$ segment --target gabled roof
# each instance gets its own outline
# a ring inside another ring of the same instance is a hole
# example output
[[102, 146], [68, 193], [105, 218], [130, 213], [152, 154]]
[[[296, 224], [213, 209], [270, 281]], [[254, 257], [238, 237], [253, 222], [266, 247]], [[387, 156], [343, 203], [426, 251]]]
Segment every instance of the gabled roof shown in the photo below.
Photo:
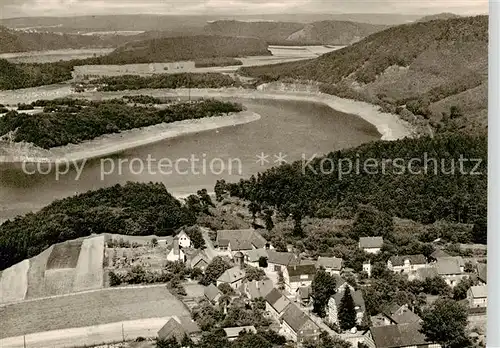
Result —
[[478, 279], [485, 283], [487, 283], [487, 265], [482, 263], [478, 263], [477, 266]]
[[273, 288], [270, 293], [266, 296], [266, 300], [278, 313], [282, 313], [287, 307], [291, 302], [284, 295], [280, 293], [277, 289]]
[[268, 257], [268, 250], [264, 248], [259, 248], [261, 249], [257, 249], [249, 250], [246, 254], [246, 255], [248, 262], [258, 262], [261, 257], [269, 258]]
[[158, 336], [159, 338], [164, 340], [169, 339], [173, 337], [174, 338], [180, 343], [185, 336], [187, 334], [183, 327], [178, 321], [173, 318], [170, 318], [166, 324], [158, 331]]
[[240, 230], [221, 230], [217, 231], [217, 237], [216, 239], [219, 246], [226, 247], [230, 245], [233, 251], [244, 250], [250, 250], [254, 247], [258, 249], [266, 246], [267, 242], [262, 236], [259, 232], [253, 229], [244, 229]]
[[180, 255], [180, 250], [179, 243], [178, 239], [173, 238], [175, 239], [173, 240], [172, 249], [171, 247], [170, 252], [173, 252], [173, 255], [177, 256]]
[[421, 280], [423, 280], [436, 277], [438, 274], [436, 267], [424, 267], [426, 268], [421, 268], [416, 271], [417, 275], [417, 277]]
[[294, 304], [290, 304], [287, 308], [282, 318], [284, 322], [285, 322], [293, 329], [295, 333], [297, 333], [302, 330], [315, 330], [313, 329], [319, 330], [319, 326], [311, 320], [310, 317], [301, 310]]
[[270, 263], [285, 266], [301, 263], [299, 259], [295, 254], [287, 252], [279, 252], [272, 250], [268, 250], [268, 263]]
[[210, 284], [204, 288], [204, 294], [206, 298], [210, 301], [212, 301], [220, 294], [221, 294], [220, 290], [213, 284]]
[[317, 260], [316, 265], [317, 268], [322, 267], [326, 269], [331, 269], [339, 271], [342, 269], [343, 262], [342, 258], [330, 257], [324, 257], [320, 256]]
[[403, 266], [405, 261], [407, 260], [413, 265], [420, 265], [428, 263], [425, 257], [425, 256], [421, 254], [416, 255], [393, 256], [388, 259], [392, 264], [394, 266]]
[[[357, 290], [355, 291], [350, 291], [354, 303], [356, 307], [360, 307], [360, 309], [363, 313], [365, 310], [365, 303], [362, 292], [361, 290]], [[345, 293], [345, 291], [341, 291], [336, 293], [333, 297], [338, 308]]]
[[449, 257], [452, 255], [450, 255], [444, 251], [440, 249], [436, 249], [430, 256], [431, 258], [436, 259], [444, 257]]
[[448, 275], [459, 274], [463, 273], [463, 272], [460, 267], [464, 267], [464, 262], [462, 258], [463, 257], [457, 256], [459, 257], [449, 257], [439, 258], [437, 259], [436, 268], [438, 274], [441, 275]]
[[291, 265], [287, 266], [287, 270], [290, 277], [304, 275], [312, 275], [316, 274], [316, 266], [313, 264], [301, 264], [297, 265]]
[[344, 278], [337, 274], [334, 274], [333, 276], [335, 280], [336, 288], [338, 289], [344, 284], [348, 282], [344, 279]]
[[470, 288], [473, 298], [487, 298], [487, 292], [488, 294], [487, 288], [488, 287], [484, 285], [482, 286], [473, 286]]
[[298, 292], [300, 297], [300, 299], [304, 300], [308, 300], [311, 296], [312, 292], [312, 290], [310, 286], [306, 286], [308, 287], [299, 287], [296, 292]]
[[404, 324], [419, 323], [422, 319], [416, 314], [408, 308], [404, 307], [399, 310], [395, 313], [390, 316], [390, 318], [394, 323], [399, 324]]
[[244, 270], [237, 266], [234, 267], [229, 269], [224, 272], [217, 280], [219, 282], [229, 283], [230, 284], [243, 279], [246, 275], [246, 273]]
[[193, 257], [190, 263], [191, 267], [191, 268], [195, 268], [200, 262], [205, 262], [207, 265], [209, 262], [208, 258], [203, 251], [200, 251], [200, 252], [196, 254], [197, 255]]
[[269, 279], [264, 279], [266, 280], [258, 281], [253, 281], [248, 283], [247, 286], [247, 290], [250, 297], [250, 299], [263, 298], [265, 298], [274, 288], [273, 282]]
[[222, 329], [225, 331], [227, 337], [229, 338], [233, 338], [238, 337], [241, 332], [245, 330], [246, 331], [250, 333], [255, 333], [257, 332], [254, 326], [243, 326], [239, 327], [231, 327]]
[[189, 316], [187, 315], [185, 316], [179, 316], [178, 318], [180, 323], [184, 329], [188, 334], [192, 334], [201, 332], [201, 330], [197, 323]]
[[360, 248], [382, 248], [383, 244], [383, 238], [381, 237], [360, 237], [359, 244]]
[[420, 333], [421, 323], [410, 323], [412, 324], [388, 325], [389, 326], [371, 327], [370, 329], [376, 348], [396, 348], [414, 346], [429, 344], [424, 334]]

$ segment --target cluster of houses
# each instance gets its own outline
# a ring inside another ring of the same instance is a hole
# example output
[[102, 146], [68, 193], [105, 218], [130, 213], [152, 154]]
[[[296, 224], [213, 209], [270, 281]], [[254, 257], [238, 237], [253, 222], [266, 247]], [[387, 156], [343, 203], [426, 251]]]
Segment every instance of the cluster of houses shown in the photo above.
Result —
[[[213, 304], [217, 303], [222, 296], [219, 286], [226, 283], [239, 295], [252, 300], [259, 298], [265, 299], [266, 312], [279, 326], [279, 333], [300, 345], [305, 340], [318, 340], [322, 329], [311, 313], [311, 285], [317, 270], [321, 268], [336, 279], [336, 294], [329, 299], [327, 307], [327, 319], [332, 324], [339, 324], [339, 306], [345, 291], [349, 288], [354, 302], [358, 325], [364, 320], [366, 309], [362, 291], [355, 289], [342, 277], [353, 270], [345, 269], [342, 258], [328, 257], [320, 257], [314, 261], [301, 259], [298, 255], [290, 252], [279, 252], [256, 230], [221, 230], [217, 232], [215, 249], [218, 255], [230, 258], [236, 266], [225, 271], [217, 280], [216, 284], [211, 284], [204, 289], [204, 297]], [[372, 318], [373, 326], [363, 334], [365, 344], [371, 348], [387, 348], [414, 347], [439, 348], [438, 344], [430, 344], [420, 332], [421, 320], [408, 306], [400, 306], [394, 305], [384, 310], [382, 314]], [[464, 271], [465, 265], [463, 258], [451, 256], [438, 249], [428, 260], [424, 255], [413, 255], [393, 256], [387, 262], [387, 269], [395, 273], [407, 274], [410, 279], [424, 279], [428, 277], [441, 276], [452, 288], [469, 275]], [[174, 239], [167, 258], [171, 261], [181, 261], [203, 270], [209, 265], [209, 259], [203, 251], [194, 250], [188, 235], [183, 230]], [[486, 280], [486, 266], [479, 264], [478, 269], [479, 286], [474, 286], [468, 291], [467, 300], [470, 308], [486, 308], [487, 301]], [[187, 334], [193, 336], [195, 330], [193, 325], [184, 325], [181, 319], [171, 319], [161, 332], [165, 338], [165, 332], [176, 332], [169, 337], [175, 337]], [[381, 251], [383, 244], [383, 237], [362, 237], [359, 241], [359, 248], [368, 253], [376, 254]], [[266, 273], [266, 279], [258, 281], [246, 281], [245, 265], [261, 268]], [[228, 339], [235, 339], [241, 331], [255, 332], [255, 327], [225, 328]], [[363, 269], [370, 277], [371, 273], [371, 262], [364, 262]]]

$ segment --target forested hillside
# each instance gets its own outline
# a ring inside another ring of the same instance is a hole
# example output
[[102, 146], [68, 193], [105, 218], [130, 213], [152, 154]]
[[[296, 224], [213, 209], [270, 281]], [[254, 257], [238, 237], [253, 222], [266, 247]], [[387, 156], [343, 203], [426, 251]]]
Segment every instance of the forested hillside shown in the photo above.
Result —
[[89, 62], [95, 61], [99, 64], [117, 64], [138, 63], [161, 62], [188, 60], [194, 60], [203, 58], [232, 57], [263, 55], [271, 55], [266, 43], [262, 40], [256, 38], [230, 37], [210, 35], [201, 35], [199, 36], [169, 37], [142, 41], [132, 42], [118, 48], [113, 52], [106, 56], [90, 59]]
[[51, 245], [57, 243], [89, 235], [104, 233], [138, 235], [170, 235], [181, 226], [194, 223], [195, 219], [194, 215], [170, 194], [163, 184], [152, 184], [127, 183], [123, 186], [118, 185], [55, 201], [35, 214], [31, 213], [0, 225], [0, 271], [27, 258], [35, 256]]
[[60, 100], [40, 101], [31, 104], [35, 106], [44, 106], [43, 112], [32, 115], [11, 111], [0, 118], [0, 136], [7, 135], [16, 142], [28, 142], [45, 149], [70, 144], [76, 144], [106, 134], [118, 133], [124, 130], [145, 127], [161, 123], [169, 123], [182, 120], [218, 116], [229, 113], [242, 111], [242, 106], [238, 104], [214, 100], [204, 100], [188, 103], [174, 103], [160, 109], [152, 106], [130, 106], [122, 99], [115, 99], [104, 101], [95, 101], [67, 99], [58, 99]]
[[74, 61], [50, 63], [30, 63], [14, 64], [4, 59], [0, 59], [0, 90], [25, 88], [58, 83], [72, 79], [71, 73], [74, 65]]
[[114, 47], [132, 39], [117, 35], [104, 37], [89, 35], [64, 34], [48, 33], [36, 33], [10, 30], [4, 27], [0, 26], [0, 53], [52, 50], [65, 49], [93, 48]]
[[269, 44], [283, 45], [304, 44], [315, 44], [320, 45], [324, 44], [341, 45], [346, 45], [359, 40], [364, 37], [377, 31], [387, 28], [387, 26], [353, 22], [347, 21], [332, 21], [334, 20], [321, 21], [307, 24], [291, 22], [248, 22], [229, 20], [222, 20], [207, 24], [205, 30], [207, 34], [252, 37], [260, 38], [264, 40]]
[[[487, 194], [486, 165], [487, 157], [487, 136], [473, 136], [462, 134], [448, 134], [435, 137], [423, 137], [416, 139], [403, 139], [390, 142], [380, 141], [370, 143], [357, 148], [334, 152], [308, 162], [297, 162], [273, 168], [247, 180], [242, 180], [238, 183], [223, 185], [219, 182], [215, 191], [227, 190], [231, 195], [241, 197], [264, 206], [276, 207], [283, 215], [306, 216], [352, 218], [360, 204], [368, 204], [394, 217], [409, 219], [427, 224], [440, 220], [446, 220], [459, 223], [477, 223], [486, 219]], [[466, 159], [460, 164], [460, 158]]]
[[[476, 128], [485, 129], [487, 122], [486, 118], [487, 98], [486, 90], [488, 61], [488, 16], [478, 16], [416, 23], [394, 27], [371, 35], [359, 42], [340, 50], [329, 53], [312, 60], [268, 66], [242, 68], [241, 72], [246, 75], [260, 78], [264, 81], [269, 81], [293, 79], [323, 82], [323, 91], [345, 97], [360, 99], [381, 105], [393, 112], [406, 110], [436, 122], [442, 120], [444, 114], [455, 119], [448, 128]], [[453, 115], [449, 109], [454, 106], [460, 110]]]

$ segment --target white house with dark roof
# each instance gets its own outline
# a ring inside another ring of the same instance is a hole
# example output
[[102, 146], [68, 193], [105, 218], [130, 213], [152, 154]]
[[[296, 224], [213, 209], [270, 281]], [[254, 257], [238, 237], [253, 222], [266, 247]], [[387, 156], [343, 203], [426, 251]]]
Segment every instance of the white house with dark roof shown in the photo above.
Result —
[[428, 266], [427, 260], [424, 255], [420, 254], [415, 255], [391, 256], [387, 262], [387, 268], [395, 273], [404, 273], [408, 274], [412, 272], [416, 271], [421, 268], [424, 268]]
[[325, 269], [326, 273], [333, 275], [335, 274], [340, 275], [342, 271], [343, 266], [343, 262], [342, 258], [330, 257], [325, 257], [319, 256], [316, 262], [316, 268], [318, 269], [321, 267]]
[[204, 251], [199, 251], [191, 257], [189, 263], [191, 268], [198, 268], [202, 270], [203, 272], [207, 268], [209, 263], [209, 259], [207, 255], [206, 255]]
[[359, 244], [359, 248], [368, 253], [370, 253], [375, 254], [380, 252], [382, 248], [383, 244], [383, 238], [381, 237], [360, 237]]
[[287, 266], [296, 265], [300, 263], [300, 258], [296, 255], [292, 253], [288, 252], [280, 252], [273, 250], [268, 250], [268, 270], [275, 272], [280, 272], [278, 271], [284, 272]]
[[180, 247], [183, 248], [190, 248], [193, 246], [190, 238], [185, 231], [186, 230], [181, 230], [179, 234], [177, 234], [174, 238], [174, 240], [177, 239]]
[[437, 274], [443, 278], [449, 286], [454, 287], [464, 278], [468, 275], [464, 272], [465, 266], [464, 261], [462, 257], [458, 256], [459, 257], [448, 257], [438, 258], [435, 264]]
[[291, 294], [295, 294], [299, 287], [307, 287], [312, 285], [312, 281], [316, 273], [316, 268], [315, 264], [309, 263], [301, 263], [297, 265], [290, 265], [286, 267], [283, 273], [283, 278], [286, 291]]
[[300, 346], [306, 341], [318, 341], [321, 332], [320, 328], [310, 317], [294, 304], [290, 304], [283, 313], [280, 333], [289, 339], [295, 342]]
[[245, 280], [246, 273], [244, 269], [243, 270], [240, 266], [236, 266], [234, 267], [229, 269], [224, 272], [217, 280], [217, 287], [221, 284], [226, 283], [230, 285], [234, 290], [236, 290], [242, 285], [244, 278]]
[[226, 252], [231, 255], [234, 253], [239, 251], [245, 254], [249, 251], [254, 249], [271, 248], [270, 244], [267, 241], [259, 232], [253, 229], [243, 229], [239, 230], [218, 230], [216, 240], [219, 252]]
[[172, 245], [172, 246], [168, 252], [167, 256], [167, 260], [173, 262], [179, 261], [184, 262], [186, 262], [186, 256], [179, 244], [178, 240], [174, 238]]
[[486, 308], [487, 306], [487, 298], [488, 292], [487, 287], [488, 286], [485, 285], [481, 286], [473, 286], [468, 290], [467, 295], [467, 299], [469, 303], [469, 308], [482, 308], [482, 307]]

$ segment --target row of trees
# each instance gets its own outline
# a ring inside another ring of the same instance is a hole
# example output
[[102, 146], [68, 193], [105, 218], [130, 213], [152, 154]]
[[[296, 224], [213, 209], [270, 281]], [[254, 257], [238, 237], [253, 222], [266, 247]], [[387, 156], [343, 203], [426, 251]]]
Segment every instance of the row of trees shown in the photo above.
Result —
[[85, 140], [93, 139], [104, 134], [116, 133], [125, 130], [149, 126], [161, 123], [167, 123], [189, 119], [196, 119], [217, 116], [234, 112], [239, 112], [243, 110], [240, 104], [209, 99], [188, 103], [181, 103], [173, 104], [161, 109], [143, 106], [128, 106], [122, 98], [115, 101], [95, 102], [70, 108], [66, 105], [58, 104], [54, 112], [45, 112], [33, 115], [28, 115], [11, 111], [0, 118], [0, 136], [15, 131], [14, 140], [18, 142], [28, 142], [46, 149], [71, 143], [76, 144]]

